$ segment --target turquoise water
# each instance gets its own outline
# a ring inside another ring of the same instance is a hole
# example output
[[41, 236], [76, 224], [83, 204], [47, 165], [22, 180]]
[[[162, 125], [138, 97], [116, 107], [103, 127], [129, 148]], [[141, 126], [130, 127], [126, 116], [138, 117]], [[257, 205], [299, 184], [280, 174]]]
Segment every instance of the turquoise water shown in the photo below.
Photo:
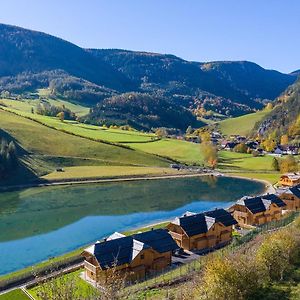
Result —
[[0, 275], [15, 271], [55, 256], [60, 255], [97, 240], [116, 231], [124, 231], [178, 216], [188, 210], [198, 212], [218, 207], [227, 207], [234, 201], [244, 195], [261, 193], [264, 189], [263, 185], [259, 183], [242, 179], [221, 177], [217, 178], [205, 177], [196, 178], [171, 179], [102, 184], [65, 187], [34, 188], [15, 192], [0, 193]]

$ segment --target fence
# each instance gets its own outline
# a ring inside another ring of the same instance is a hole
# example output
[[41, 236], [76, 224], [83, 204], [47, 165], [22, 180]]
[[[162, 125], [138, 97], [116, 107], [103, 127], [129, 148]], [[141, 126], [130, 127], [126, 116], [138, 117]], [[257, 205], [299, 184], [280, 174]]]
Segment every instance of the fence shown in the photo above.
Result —
[[[196, 273], [204, 267], [206, 263], [209, 258], [206, 254], [210, 253], [215, 251], [217, 249], [209, 249], [203, 254], [199, 258], [182, 265], [173, 266], [166, 270], [149, 274], [139, 283], [135, 282], [130, 284], [129, 289], [130, 293], [134, 293], [163, 287], [166, 289], [166, 294], [170, 293], [169, 292], [168, 288], [176, 284], [185, 282], [190, 280], [193, 276]], [[300, 212], [291, 212], [283, 218], [277, 221], [274, 221], [267, 223], [252, 230], [243, 236], [239, 237], [234, 237], [232, 243], [227, 246], [226, 245], [218, 251], [218, 254], [222, 256], [223, 255], [234, 253], [237, 249], [253, 239], [258, 235], [267, 232], [275, 230], [286, 226], [294, 221], [300, 214]]]

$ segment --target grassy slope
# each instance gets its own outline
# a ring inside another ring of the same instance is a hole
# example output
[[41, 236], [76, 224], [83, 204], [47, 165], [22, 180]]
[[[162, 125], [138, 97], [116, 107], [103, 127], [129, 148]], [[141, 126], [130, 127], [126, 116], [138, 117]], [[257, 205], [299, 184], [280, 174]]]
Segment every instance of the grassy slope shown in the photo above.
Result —
[[219, 122], [218, 125], [221, 132], [225, 135], [241, 135], [245, 136], [249, 134], [254, 127], [255, 124], [263, 118], [266, 114], [270, 112], [269, 110], [264, 110], [255, 113], [249, 114], [234, 118], [232, 118]]
[[200, 150], [199, 144], [192, 143], [184, 141], [171, 139], [165, 139], [149, 143], [135, 143], [129, 145], [132, 147], [141, 150], [145, 152], [157, 154], [164, 156], [169, 157], [176, 160], [187, 163], [196, 163], [201, 164], [203, 161]]
[[271, 172], [273, 171], [272, 167], [272, 163], [273, 157], [270, 156], [254, 157], [250, 154], [238, 153], [227, 151], [219, 151], [219, 163], [218, 168], [225, 170], [241, 171], [266, 172]]
[[[82, 279], [79, 276], [82, 271], [83, 270], [79, 270], [79, 271], [74, 272], [64, 275], [63, 276], [63, 281], [60, 279], [56, 279], [58, 283], [58, 284], [63, 283], [66, 281], [71, 281], [75, 286], [76, 291], [77, 289], [77, 295], [75, 296], [84, 298], [90, 296], [91, 296], [91, 291], [94, 295], [95, 291], [91, 285], [90, 285]], [[38, 294], [41, 289], [41, 285], [35, 287], [30, 289], [29, 292], [35, 299], [40, 300], [44, 300], [39, 297], [38, 298]], [[2, 300], [1, 297], [0, 300]]]
[[[0, 99], [0, 102], [4, 103], [7, 107], [21, 111], [25, 112], [30, 113], [32, 109], [36, 110], [37, 105], [40, 101], [38, 99], [34, 100], [20, 100]], [[82, 116], [88, 114], [90, 108], [82, 106], [78, 104], [74, 104], [60, 99], [47, 99], [47, 101], [53, 105], [57, 106], [61, 106], [63, 105], [67, 108], [71, 110], [73, 112], [78, 116]]]
[[123, 148], [92, 141], [82, 138], [74, 136], [48, 128], [35, 122], [8, 112], [0, 110], [0, 127], [10, 134], [13, 137], [27, 150], [36, 154], [39, 154], [55, 156], [66, 156], [87, 158], [91, 158], [123, 164], [135, 164], [147, 166], [167, 166], [167, 161], [138, 151], [129, 150]]
[[169, 174], [172, 175], [181, 174], [177, 170], [168, 168], [146, 167], [141, 167], [119, 166], [80, 166], [76, 167], [70, 167], [64, 168], [64, 172], [54, 172], [42, 177], [48, 180], [74, 179], [83, 178], [106, 178], [119, 177], [136, 176], [161, 175], [165, 175]]
[[38, 121], [43, 124], [45, 124], [59, 130], [63, 130], [70, 133], [81, 136], [94, 139], [103, 140], [120, 143], [125, 142], [143, 142], [152, 141], [150, 140], [156, 136], [152, 134], [145, 134], [140, 132], [132, 131], [128, 131], [115, 129], [111, 129], [101, 128], [97, 126], [89, 125], [80, 123], [73, 121], [68, 121], [62, 122], [58, 119], [53, 117], [44, 116], [21, 110], [14, 109], [8, 108], [3, 109], [17, 113], [18, 115], [33, 119]]
[[24, 292], [19, 289], [17, 289], [2, 295], [0, 295], [0, 300], [28, 300], [29, 298], [28, 296], [23, 293]]

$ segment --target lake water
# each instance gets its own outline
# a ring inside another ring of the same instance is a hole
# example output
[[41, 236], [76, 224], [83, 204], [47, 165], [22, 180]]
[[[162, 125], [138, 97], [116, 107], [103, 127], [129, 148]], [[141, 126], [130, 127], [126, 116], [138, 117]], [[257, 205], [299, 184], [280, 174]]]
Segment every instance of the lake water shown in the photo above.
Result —
[[234, 201], [244, 195], [263, 193], [264, 185], [257, 182], [235, 178], [217, 177], [197, 177], [192, 178], [153, 180], [118, 183], [112, 183], [63, 187], [34, 188], [15, 192], [0, 193], [0, 275], [14, 271], [67, 252], [100, 239], [116, 231], [123, 231], [179, 216], [186, 211], [198, 212], [219, 207], [227, 207]]

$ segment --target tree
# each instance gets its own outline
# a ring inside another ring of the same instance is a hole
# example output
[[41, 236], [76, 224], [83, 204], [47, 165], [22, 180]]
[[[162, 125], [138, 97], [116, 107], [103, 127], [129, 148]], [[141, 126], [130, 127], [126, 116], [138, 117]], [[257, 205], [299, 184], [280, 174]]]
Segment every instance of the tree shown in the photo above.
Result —
[[298, 244], [295, 236], [295, 232], [291, 232], [288, 230], [283, 230], [271, 235], [267, 238], [265, 240], [258, 249], [256, 256], [257, 264], [261, 266], [265, 271], [270, 280], [283, 280], [285, 274], [290, 268], [292, 263], [295, 259], [297, 251], [299, 245]]
[[193, 130], [191, 126], [188, 126], [186, 130], [186, 134], [189, 135], [193, 133]]
[[280, 169], [278, 160], [274, 157], [272, 161], [272, 169], [276, 171], [279, 171]]
[[202, 142], [209, 142], [211, 141], [211, 137], [209, 132], [207, 131], [203, 131], [205, 132], [200, 133], [200, 137]]
[[266, 152], [271, 152], [275, 150], [276, 144], [276, 143], [273, 139], [269, 138], [267, 139], [261, 144], [264, 150], [268, 151]]
[[160, 138], [165, 137], [167, 136], [167, 132], [165, 128], [158, 128], [155, 132], [156, 135]]
[[247, 147], [245, 143], [239, 143], [241, 144], [237, 144], [234, 148], [233, 150], [238, 153], [247, 153], [249, 148]]
[[282, 173], [293, 172], [298, 170], [298, 164], [294, 156], [290, 155], [286, 157], [286, 159], [281, 160], [280, 163], [280, 172]]
[[56, 116], [63, 122], [65, 119], [65, 113], [63, 112], [59, 112]]
[[270, 101], [266, 106], [265, 109], [268, 110], [272, 110], [273, 109], [273, 105]]
[[282, 135], [280, 140], [280, 144], [283, 145], [287, 145], [289, 141], [288, 136], [289, 135], [284, 134], [286, 135]]
[[215, 146], [208, 142], [202, 142], [200, 146], [200, 150], [203, 157], [203, 159], [206, 165], [212, 168], [215, 168], [217, 164], [217, 149]]

